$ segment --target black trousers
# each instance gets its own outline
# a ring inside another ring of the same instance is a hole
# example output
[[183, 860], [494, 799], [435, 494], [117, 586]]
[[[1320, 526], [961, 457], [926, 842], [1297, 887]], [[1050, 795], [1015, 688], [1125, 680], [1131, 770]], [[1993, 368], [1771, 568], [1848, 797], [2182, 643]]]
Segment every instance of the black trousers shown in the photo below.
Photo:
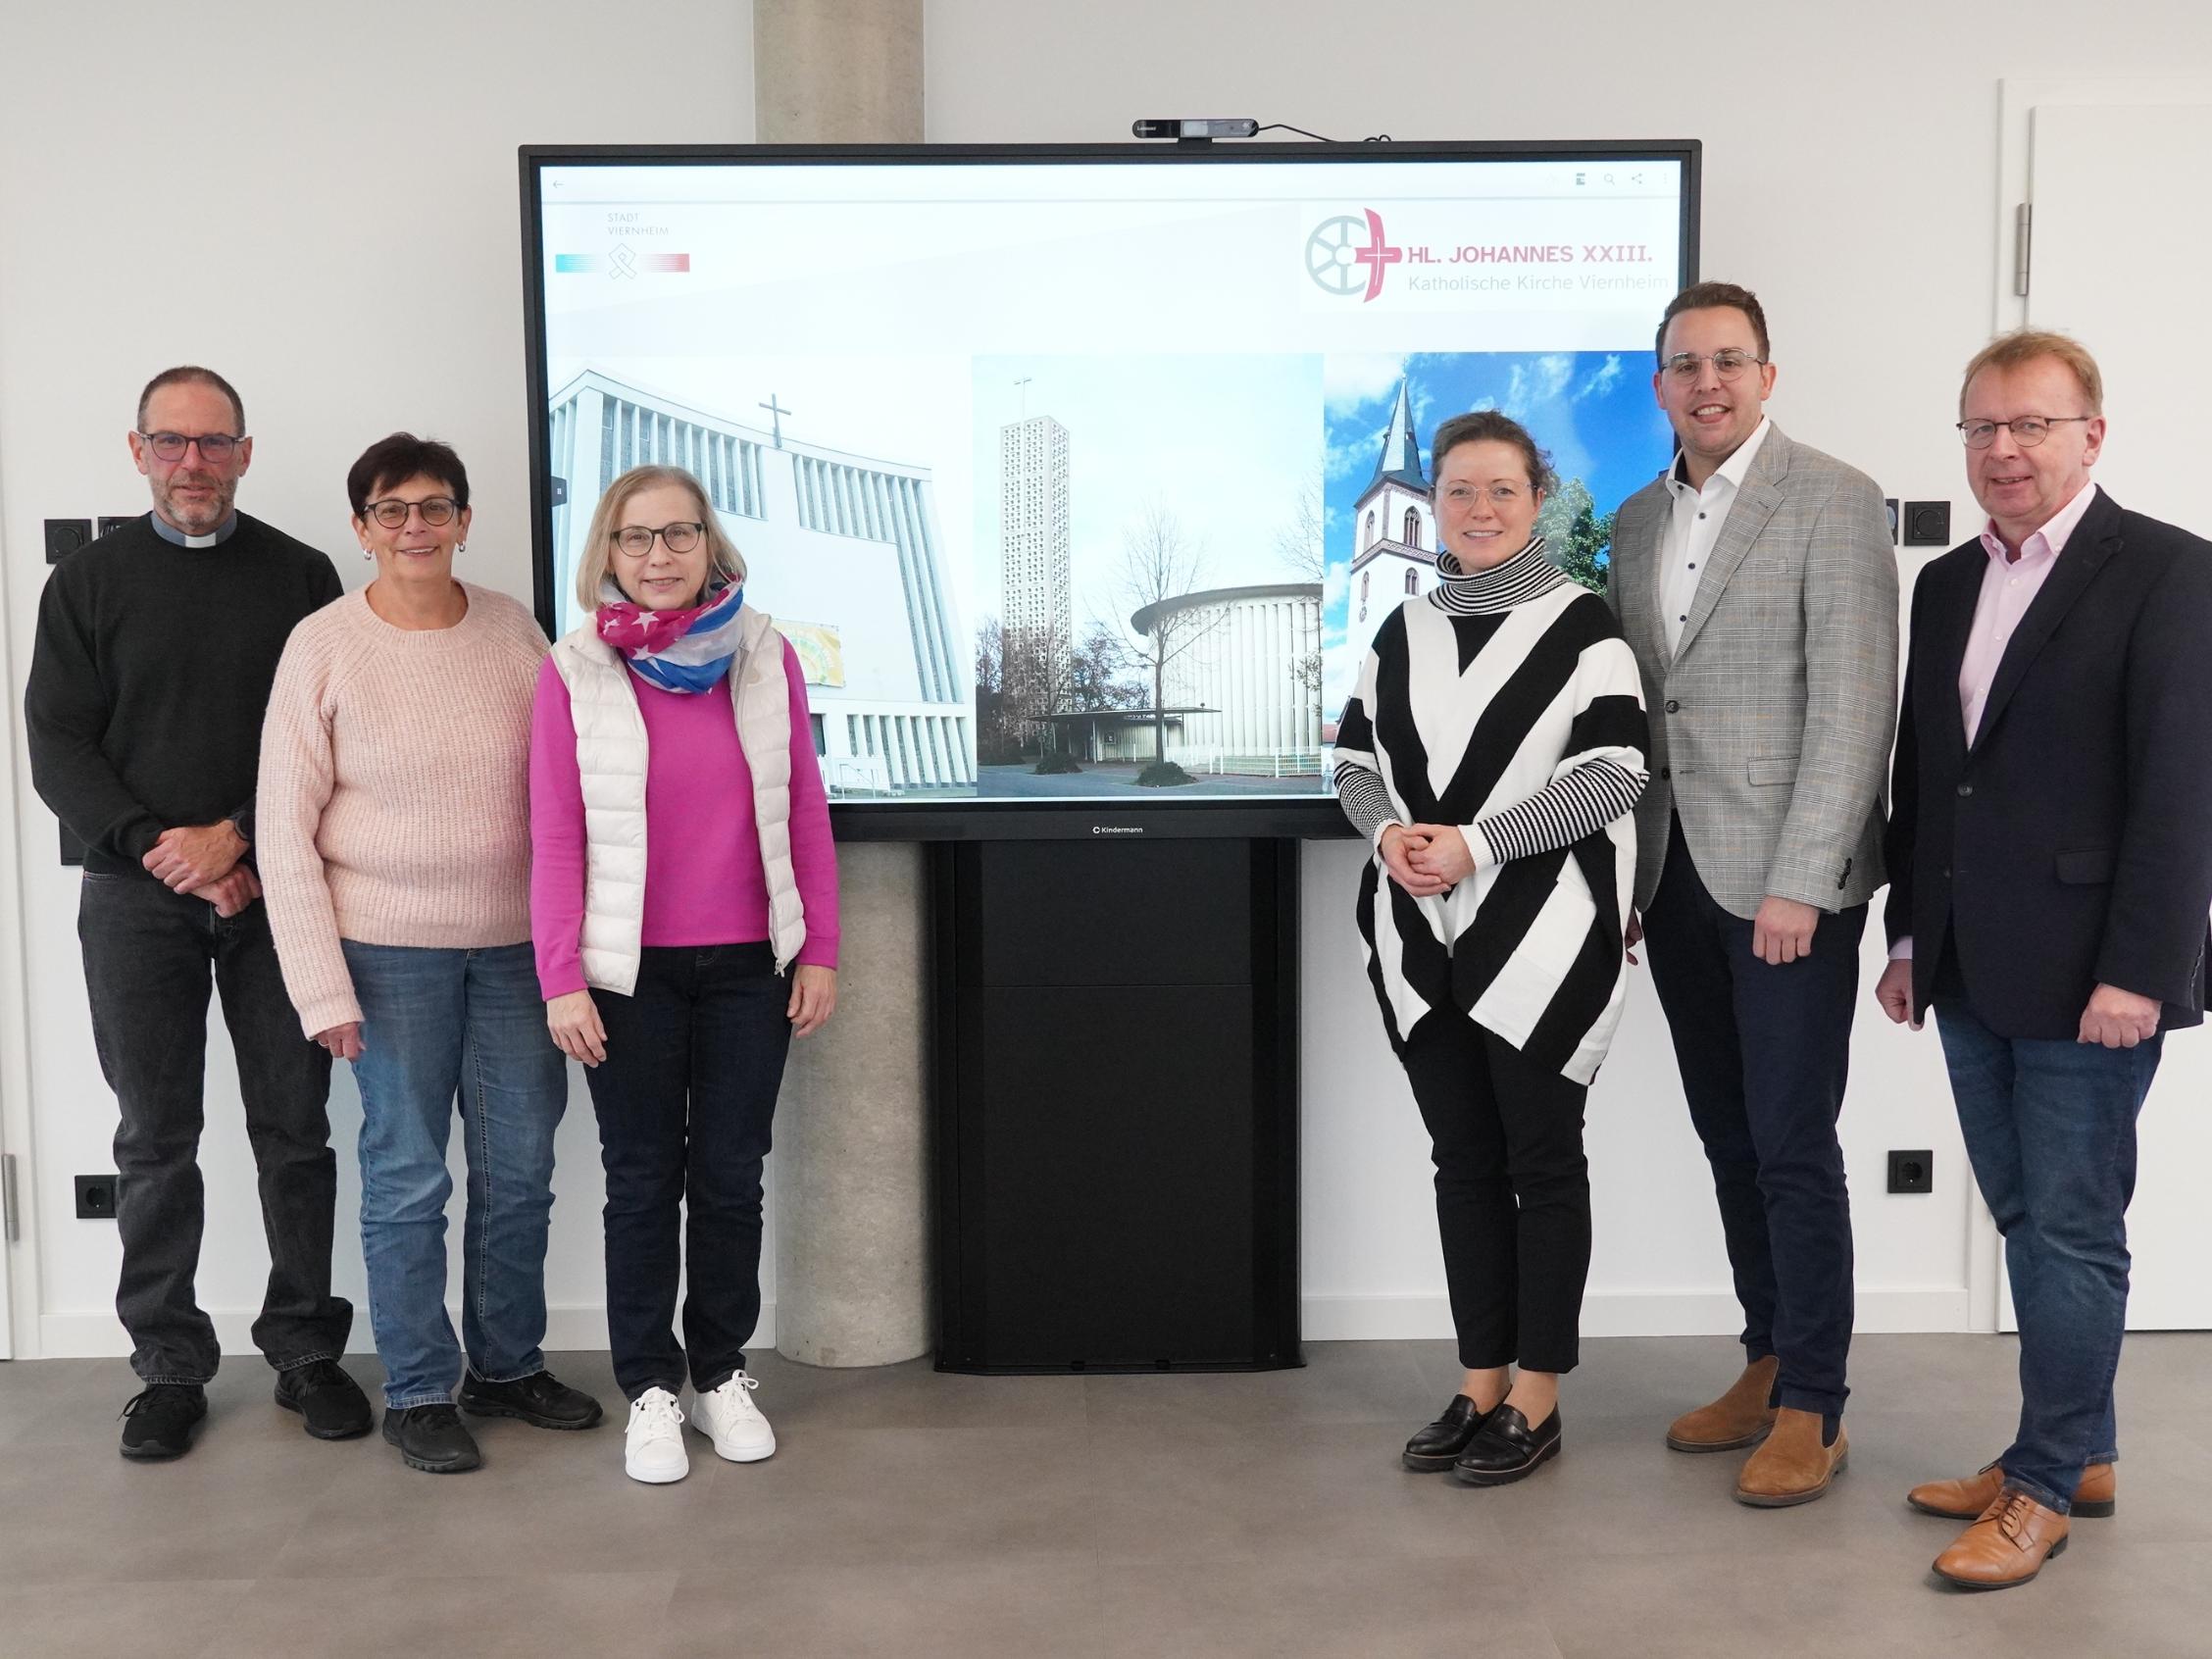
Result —
[[[606, 1031], [607, 1060], [586, 1073], [599, 1127], [606, 1182], [605, 1238], [611, 1354], [618, 1383], [632, 1401], [652, 1386], [679, 1393], [687, 1373], [698, 1391], [713, 1389], [740, 1369], [760, 1313], [763, 1174], [791, 1030], [786, 1013], [791, 980], [775, 973], [772, 947], [765, 943], [645, 947], [633, 995], [592, 992]], [[685, 1282], [680, 1345], [673, 1331], [679, 1278]]]
[[1432, 1139], [1437, 1210], [1447, 1283], [1462, 1366], [1484, 1371], [1517, 1362], [1526, 1369], [1565, 1374], [1579, 1360], [1579, 1319], [1591, 1250], [1589, 1190], [1583, 1137], [1585, 1087], [1528, 1061], [1517, 1048], [1460, 1015], [1432, 1012], [1417, 1023], [1400, 1055]]
[[1828, 1415], [1842, 1412], [1854, 1309], [1853, 1243], [1844, 1166], [1836, 1131], [1845, 1086], [1866, 905], [1821, 917], [1809, 955], [1777, 967], [1752, 952], [1753, 925], [1715, 902], [1694, 867], [1677, 822], [1657, 892], [1642, 915], [1654, 984], [1668, 1021], [1691, 1116], [1711, 1167], [1750, 1360], [1779, 1356], [1776, 1404]]
[[173, 892], [149, 876], [88, 871], [82, 879], [78, 924], [96, 1049], [121, 1113], [116, 1139], [117, 1212], [123, 1256], [117, 1307], [133, 1345], [130, 1363], [143, 1382], [200, 1383], [215, 1376], [221, 1354], [212, 1322], [196, 1301], [195, 1282], [204, 1227], [204, 1188], [196, 1154], [203, 1126], [204, 1064], [211, 973], [235, 1053], [246, 1132], [255, 1160], [271, 1270], [252, 1338], [273, 1366], [285, 1369], [344, 1352], [353, 1306], [330, 1291], [335, 1177], [327, 1107], [331, 1056], [304, 1035], [283, 985], [264, 905], [225, 920], [204, 900]]

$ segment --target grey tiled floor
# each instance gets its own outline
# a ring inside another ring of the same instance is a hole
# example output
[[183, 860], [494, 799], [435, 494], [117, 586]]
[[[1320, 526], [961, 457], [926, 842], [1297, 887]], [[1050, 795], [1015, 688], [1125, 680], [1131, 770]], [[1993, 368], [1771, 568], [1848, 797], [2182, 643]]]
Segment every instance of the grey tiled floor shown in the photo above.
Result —
[[[2079, 1526], [2073, 1547], [2033, 1586], [1976, 1597], [1938, 1588], [1926, 1566], [1953, 1530], [1901, 1504], [1914, 1479], [1976, 1468], [2009, 1439], [2015, 1345], [2005, 1337], [1865, 1337], [1855, 1347], [1851, 1465], [1828, 1499], [1800, 1509], [1761, 1513], [1730, 1501], [1736, 1458], [1671, 1455], [1659, 1442], [1664, 1420], [1734, 1375], [1734, 1345], [1711, 1339], [1594, 1340], [1568, 1388], [1566, 1456], [1527, 1483], [1489, 1492], [1400, 1472], [1395, 1449], [1453, 1390], [1456, 1367], [1445, 1343], [1312, 1343], [1305, 1371], [1257, 1375], [988, 1379], [935, 1375], [925, 1362], [873, 1372], [819, 1372], [759, 1355], [760, 1402], [777, 1425], [781, 1450], [765, 1465], [724, 1465], [694, 1437], [692, 1476], [677, 1487], [647, 1488], [622, 1477], [619, 1425], [577, 1435], [483, 1424], [481, 1472], [438, 1479], [406, 1471], [380, 1439], [318, 1445], [269, 1402], [269, 1374], [254, 1356], [234, 1357], [212, 1390], [213, 1415], [194, 1453], [172, 1466], [130, 1466], [115, 1455], [115, 1413], [133, 1385], [120, 1361], [0, 1364], [0, 1655], [20, 1659], [137, 1652], [188, 1656], [701, 1655], [1439, 1655], [1542, 1659], [1843, 1659], [1922, 1653], [2180, 1659], [2212, 1650], [2212, 1334], [2134, 1337], [2122, 1368], [2122, 1513]], [[603, 1354], [555, 1356], [562, 1377], [618, 1399]]]

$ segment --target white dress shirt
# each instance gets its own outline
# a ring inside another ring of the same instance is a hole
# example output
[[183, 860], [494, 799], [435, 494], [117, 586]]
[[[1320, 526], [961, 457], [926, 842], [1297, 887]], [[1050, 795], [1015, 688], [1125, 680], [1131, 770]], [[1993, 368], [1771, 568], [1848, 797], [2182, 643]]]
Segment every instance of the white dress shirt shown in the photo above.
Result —
[[1677, 648], [1702, 574], [1742, 480], [1772, 426], [1764, 416], [1752, 434], [1715, 471], [1700, 490], [1687, 483], [1684, 455], [1679, 452], [1664, 480], [1673, 499], [1673, 511], [1659, 562], [1660, 612], [1670, 656]]

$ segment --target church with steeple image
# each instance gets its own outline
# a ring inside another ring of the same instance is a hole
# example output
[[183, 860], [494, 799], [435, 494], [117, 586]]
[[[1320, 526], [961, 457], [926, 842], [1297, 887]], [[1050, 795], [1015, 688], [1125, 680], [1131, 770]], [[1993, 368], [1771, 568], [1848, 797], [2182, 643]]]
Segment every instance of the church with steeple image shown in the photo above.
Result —
[[1354, 638], [1362, 644], [1384, 615], [1408, 597], [1427, 592], [1435, 585], [1435, 534], [1430, 484], [1425, 474], [1411, 411], [1409, 381], [1402, 379], [1372, 478], [1354, 505], [1350, 572], [1350, 621]]

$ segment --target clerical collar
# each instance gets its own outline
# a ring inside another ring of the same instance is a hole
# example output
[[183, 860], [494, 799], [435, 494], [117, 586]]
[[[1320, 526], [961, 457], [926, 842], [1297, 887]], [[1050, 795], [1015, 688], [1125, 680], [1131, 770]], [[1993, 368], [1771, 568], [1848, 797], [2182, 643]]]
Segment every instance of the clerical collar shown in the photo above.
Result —
[[238, 529], [239, 515], [233, 510], [225, 521], [214, 532], [204, 535], [188, 535], [169, 523], [156, 512], [148, 515], [155, 533], [173, 544], [189, 548], [204, 548], [218, 545], [227, 540]]

